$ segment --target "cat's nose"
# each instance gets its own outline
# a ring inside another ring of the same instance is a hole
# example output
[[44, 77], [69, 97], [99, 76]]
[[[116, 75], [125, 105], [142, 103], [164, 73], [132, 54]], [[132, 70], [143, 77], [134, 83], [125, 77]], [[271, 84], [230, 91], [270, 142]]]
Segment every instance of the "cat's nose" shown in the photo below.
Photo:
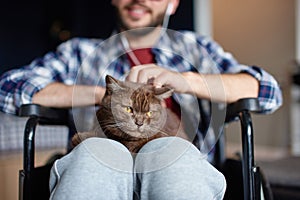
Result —
[[135, 124], [140, 127], [143, 125], [143, 121], [139, 120], [137, 120], [136, 119]]

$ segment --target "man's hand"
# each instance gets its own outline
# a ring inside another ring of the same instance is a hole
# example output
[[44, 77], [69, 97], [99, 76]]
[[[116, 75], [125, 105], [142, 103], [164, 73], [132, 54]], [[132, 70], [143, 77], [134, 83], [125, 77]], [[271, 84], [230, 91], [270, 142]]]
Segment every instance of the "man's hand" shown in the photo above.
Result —
[[133, 82], [148, 83], [152, 83], [155, 87], [168, 86], [174, 88], [175, 92], [180, 93], [192, 94], [199, 98], [208, 99], [212, 101], [227, 102], [234, 102], [241, 98], [256, 97], [258, 96], [259, 87], [259, 83], [257, 79], [248, 74], [244, 73], [232, 74], [202, 74], [191, 72], [185, 72], [181, 73], [173, 71], [168, 70], [160, 67], [154, 64], [143, 65], [137, 66], [132, 69], [126, 79]]
[[134, 82], [145, 83], [150, 83], [157, 87], [167, 86], [171, 87], [176, 91], [174, 92], [183, 93], [187, 93], [190, 89], [191, 91], [189, 84], [183, 74], [178, 72], [168, 70], [160, 67], [154, 64], [148, 64], [144, 65], [141, 65], [133, 67], [126, 79], [126, 80]]

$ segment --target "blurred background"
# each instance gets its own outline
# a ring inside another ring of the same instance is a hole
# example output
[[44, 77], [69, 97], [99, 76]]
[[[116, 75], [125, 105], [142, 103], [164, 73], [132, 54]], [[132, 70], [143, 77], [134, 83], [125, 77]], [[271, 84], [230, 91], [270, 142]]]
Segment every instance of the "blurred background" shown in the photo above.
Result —
[[[169, 28], [177, 30], [182, 29], [194, 30], [202, 34], [211, 36], [228, 51], [232, 53], [243, 64], [260, 66], [272, 74], [279, 82], [282, 88], [284, 96], [284, 104], [277, 112], [267, 116], [254, 115], [255, 142], [256, 156], [257, 160], [268, 161], [300, 155], [300, 103], [300, 89], [293, 77], [300, 72], [299, 63], [300, 41], [300, 11], [299, 0], [253, 0], [249, 1], [231, 0], [222, 1], [218, 0], [182, 0], [178, 12], [171, 18]], [[10, 69], [26, 65], [35, 58], [41, 56], [47, 52], [55, 49], [58, 44], [72, 37], [95, 37], [108, 38], [114, 26], [114, 22], [110, 0], [46, 0], [42, 1], [36, 0], [23, 1], [19, 0], [2, 1], [0, 8], [0, 74]], [[8, 149], [1, 150], [0, 157], [0, 200], [10, 200], [18, 198], [18, 171], [22, 166], [21, 148]], [[228, 143], [227, 154], [231, 155], [240, 150], [240, 141], [239, 126], [234, 124], [225, 131]], [[45, 148], [41, 145], [38, 162], [43, 162], [52, 151], [52, 146]], [[4, 118], [1, 114], [0, 125], [0, 140], [9, 134], [2, 123]], [[22, 130], [20, 130], [20, 137], [22, 137]]]

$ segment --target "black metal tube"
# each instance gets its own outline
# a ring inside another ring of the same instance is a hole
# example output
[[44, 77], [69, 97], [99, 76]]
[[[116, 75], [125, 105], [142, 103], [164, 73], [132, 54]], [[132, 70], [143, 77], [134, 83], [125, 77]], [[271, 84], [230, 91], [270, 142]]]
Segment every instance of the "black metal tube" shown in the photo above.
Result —
[[250, 113], [248, 111], [244, 111], [240, 113], [240, 117], [242, 138], [243, 158], [243, 167], [244, 197], [245, 200], [254, 200], [255, 198], [255, 191], [254, 178], [252, 169], [254, 168], [254, 149], [253, 136], [253, 132], [252, 121]]
[[24, 156], [23, 165], [24, 175], [23, 196], [24, 200], [28, 200], [32, 199], [31, 196], [32, 192], [31, 191], [31, 184], [29, 184], [32, 178], [32, 174], [34, 167], [35, 147], [34, 142], [35, 134], [35, 130], [38, 123], [38, 118], [36, 117], [31, 117], [27, 120], [24, 133], [24, 151], [23, 149]]

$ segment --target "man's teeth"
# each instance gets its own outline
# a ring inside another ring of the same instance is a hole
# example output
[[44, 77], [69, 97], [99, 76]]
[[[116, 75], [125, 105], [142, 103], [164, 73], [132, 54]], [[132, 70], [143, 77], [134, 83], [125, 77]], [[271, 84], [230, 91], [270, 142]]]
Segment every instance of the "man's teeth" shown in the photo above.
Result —
[[143, 14], [144, 12], [144, 10], [140, 9], [135, 9], [131, 11], [137, 14]]

